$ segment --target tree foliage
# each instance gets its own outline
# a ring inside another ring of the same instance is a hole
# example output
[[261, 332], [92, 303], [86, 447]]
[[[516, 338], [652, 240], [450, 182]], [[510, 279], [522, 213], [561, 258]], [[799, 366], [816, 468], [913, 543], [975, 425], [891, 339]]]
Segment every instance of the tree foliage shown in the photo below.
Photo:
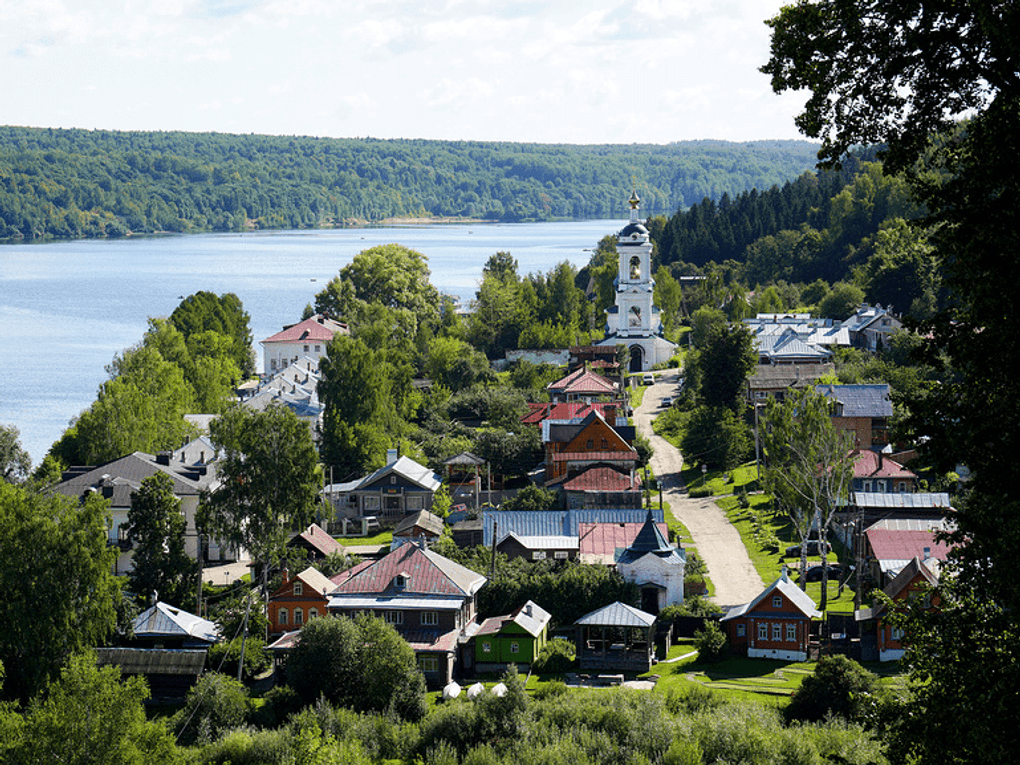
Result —
[[31, 458], [27, 451], [20, 444], [20, 431], [14, 426], [0, 425], [0, 479], [12, 483], [20, 483], [27, 478], [31, 470]]
[[297, 418], [291, 410], [274, 402], [261, 411], [254, 411], [238, 406], [231, 408], [210, 424], [210, 438], [221, 454], [218, 464], [220, 484], [203, 497], [198, 520], [201, 530], [248, 550], [253, 559], [266, 565], [273, 563], [285, 544], [289, 532], [304, 527], [312, 520], [322, 482], [318, 459], [308, 425]]
[[425, 680], [416, 663], [414, 652], [398, 633], [381, 619], [370, 615], [362, 615], [353, 619], [344, 616], [314, 618], [303, 626], [299, 644], [292, 650], [287, 662], [287, 681], [307, 703], [323, 697], [328, 701], [362, 711], [392, 711], [407, 719], [418, 720], [425, 714]]
[[197, 566], [187, 554], [184, 545], [184, 535], [187, 523], [178, 498], [174, 495], [172, 479], [166, 473], [158, 472], [142, 481], [138, 490], [133, 492], [127, 520], [133, 546], [132, 569], [129, 575], [130, 588], [140, 601], [147, 602], [154, 593], [158, 593], [159, 599], [181, 607], [194, 594], [197, 583]]
[[1020, 650], [1016, 641], [1020, 596], [1009, 571], [1020, 538], [1014, 464], [1020, 415], [1020, 393], [1011, 366], [1019, 304], [1007, 288], [1020, 277], [1017, 213], [1020, 208], [1020, 171], [1012, 159], [1020, 126], [1020, 50], [1011, 31], [1020, 23], [1020, 8], [1014, 3], [845, 3], [823, 0], [785, 7], [773, 21], [772, 59], [766, 66], [775, 90], [810, 89], [811, 96], [798, 122], [806, 134], [823, 138], [823, 159], [837, 163], [848, 146], [864, 140], [887, 143], [886, 168], [907, 170], [913, 190], [928, 212], [925, 221], [950, 299], [921, 328], [930, 335], [929, 360], [948, 365], [942, 384], [929, 386], [911, 405], [911, 432], [927, 437], [927, 453], [941, 471], [963, 462], [972, 472], [968, 495], [955, 515], [954, 550], [940, 580], [940, 594], [947, 605], [943, 624], [925, 620], [906, 658], [918, 682], [897, 747], [903, 758], [918, 762], [1008, 761], [1015, 746], [1013, 715], [1002, 705], [999, 690], [1020, 686]]
[[44, 689], [72, 654], [101, 644], [114, 630], [120, 593], [118, 582], [112, 574], [116, 550], [107, 545], [108, 504], [101, 498], [92, 494], [80, 506], [65, 498], [40, 494], [0, 481], [0, 589], [5, 595], [0, 601], [0, 659], [6, 671], [5, 696], [25, 700]]

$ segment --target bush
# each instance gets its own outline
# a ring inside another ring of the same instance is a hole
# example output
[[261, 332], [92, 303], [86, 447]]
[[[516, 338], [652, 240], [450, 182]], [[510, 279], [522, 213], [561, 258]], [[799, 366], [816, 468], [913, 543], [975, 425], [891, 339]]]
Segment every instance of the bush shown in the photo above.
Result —
[[533, 669], [536, 673], [547, 674], [559, 674], [569, 671], [574, 665], [576, 661], [576, 650], [574, 644], [568, 640], [561, 638], [554, 638], [543, 647], [533, 665]]
[[699, 653], [699, 658], [711, 662], [720, 658], [726, 645], [726, 637], [716, 622], [708, 621], [702, 629], [696, 631], [694, 637], [694, 643]]
[[204, 674], [187, 695], [184, 707], [175, 714], [171, 722], [171, 727], [177, 734], [179, 743], [189, 744], [199, 741], [209, 742], [219, 738], [227, 731], [241, 726], [246, 722], [249, 710], [248, 692], [244, 685], [235, 679], [219, 673], [211, 672]]
[[[238, 637], [227, 643], [217, 643], [210, 647], [207, 657], [207, 668], [233, 677], [237, 677], [242, 645], [242, 638]], [[244, 643], [244, 664], [242, 677], [243, 681], [250, 681], [270, 667], [272, 662], [270, 655], [263, 640], [249, 636]]]
[[689, 487], [688, 492], [689, 498], [704, 498], [712, 496], [712, 489], [706, 485], [702, 486]]
[[540, 684], [533, 696], [537, 699], [542, 700], [566, 694], [568, 690], [564, 682], [556, 680]]
[[816, 666], [814, 674], [805, 679], [784, 712], [789, 720], [819, 721], [830, 715], [838, 716], [852, 722], [862, 722], [869, 718], [878, 701], [877, 692], [877, 677], [863, 668], [859, 663], [842, 655], [822, 656]]
[[685, 683], [684, 685], [671, 687], [666, 697], [666, 707], [673, 715], [686, 714], [690, 715], [713, 711], [725, 703], [722, 698], [708, 689], [700, 685]]

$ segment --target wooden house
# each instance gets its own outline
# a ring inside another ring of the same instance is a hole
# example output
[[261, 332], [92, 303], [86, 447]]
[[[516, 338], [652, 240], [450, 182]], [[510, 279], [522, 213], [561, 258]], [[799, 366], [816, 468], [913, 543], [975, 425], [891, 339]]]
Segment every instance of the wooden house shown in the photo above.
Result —
[[863, 661], [893, 661], [901, 659], [904, 653], [903, 631], [888, 621], [888, 616], [898, 605], [916, 597], [925, 598], [927, 607], [938, 608], [939, 604], [937, 597], [933, 598], [927, 590], [937, 585], [938, 560], [933, 558], [925, 560], [915, 556], [883, 590], [884, 594], [893, 600], [893, 605], [888, 608], [884, 600], [870, 608], [863, 608], [855, 611], [855, 620], [860, 623], [861, 643], [861, 657]]
[[335, 587], [335, 583], [311, 566], [294, 576], [290, 577], [287, 571], [283, 570], [283, 583], [270, 595], [268, 607], [269, 631], [271, 636], [281, 635], [289, 630], [300, 629], [307, 620], [326, 614], [327, 594]]
[[509, 664], [517, 664], [518, 668], [526, 672], [548, 640], [548, 629], [552, 615], [530, 600], [511, 614], [489, 618], [482, 623], [471, 639], [474, 649], [474, 663], [476, 672], [500, 672]]
[[721, 620], [721, 625], [726, 629], [730, 645], [739, 650], [745, 651], [749, 657], [801, 661], [807, 661], [812, 620], [821, 616], [812, 598], [790, 581], [784, 566], [783, 574], [767, 587], [753, 601], [730, 610]]

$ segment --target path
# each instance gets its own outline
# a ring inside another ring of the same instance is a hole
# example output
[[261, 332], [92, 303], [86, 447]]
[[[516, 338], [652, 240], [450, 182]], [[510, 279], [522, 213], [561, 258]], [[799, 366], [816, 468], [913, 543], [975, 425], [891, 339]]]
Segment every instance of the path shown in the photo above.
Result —
[[634, 411], [634, 421], [639, 432], [650, 440], [654, 450], [651, 466], [655, 474], [663, 483], [663, 498], [671, 507], [673, 513], [689, 530], [698, 554], [705, 564], [715, 589], [712, 601], [724, 608], [749, 602], [763, 590], [763, 583], [752, 563], [738, 533], [712, 499], [692, 499], [688, 497], [680, 477], [683, 460], [679, 450], [652, 431], [651, 422], [660, 411], [661, 398], [675, 394], [679, 377], [678, 369], [656, 373], [656, 383], [647, 388], [641, 406]]

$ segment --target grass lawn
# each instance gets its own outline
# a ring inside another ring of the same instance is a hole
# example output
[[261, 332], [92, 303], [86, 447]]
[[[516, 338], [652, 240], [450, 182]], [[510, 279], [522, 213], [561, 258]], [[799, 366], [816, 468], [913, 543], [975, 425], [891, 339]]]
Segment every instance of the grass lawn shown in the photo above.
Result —
[[725, 495], [738, 493], [742, 488], [748, 492], [759, 491], [761, 487], [757, 475], [757, 469], [754, 463], [750, 462], [728, 471], [712, 470], [707, 471], [703, 477], [700, 464], [690, 464], [686, 463], [681, 475], [684, 483], [690, 487], [701, 487], [704, 483], [709, 489], [713, 495]]
[[[739, 533], [753, 564], [765, 583], [770, 583], [780, 576], [784, 561], [791, 569], [799, 565], [799, 559], [785, 559], [781, 556], [787, 545], [794, 544], [792, 525], [787, 517], [772, 512], [769, 508], [770, 497], [758, 494], [749, 496], [750, 508], [742, 508], [737, 497], [730, 496], [717, 499], [716, 503], [723, 511]], [[829, 579], [827, 592], [828, 596], [827, 611], [840, 612], [854, 612], [854, 591], [850, 585], [854, 583], [852, 577], [840, 596], [837, 581]], [[779, 548], [763, 546], [758, 540], [764, 538], [760, 532], [756, 534], [756, 517], [761, 527], [774, 533], [779, 540]], [[806, 592], [819, 604], [821, 595], [821, 582], [807, 584]], [[808, 566], [821, 564], [821, 556], [808, 556]], [[831, 564], [837, 562], [836, 552], [829, 552], [828, 559]], [[792, 581], [797, 581], [797, 574], [793, 571], [790, 575]]]
[[[671, 541], [683, 547], [689, 556], [696, 553], [697, 549], [693, 542], [692, 536], [684, 524], [673, 515], [670, 504], [663, 502], [662, 507], [664, 514], [664, 519], [669, 529]], [[714, 585], [708, 576], [703, 574], [704, 583], [708, 591], [707, 596], [713, 596], [715, 591]]]
[[376, 546], [389, 545], [392, 541], [392, 530], [380, 532], [374, 535], [364, 537], [360, 536], [336, 537], [336, 540], [345, 546]]

